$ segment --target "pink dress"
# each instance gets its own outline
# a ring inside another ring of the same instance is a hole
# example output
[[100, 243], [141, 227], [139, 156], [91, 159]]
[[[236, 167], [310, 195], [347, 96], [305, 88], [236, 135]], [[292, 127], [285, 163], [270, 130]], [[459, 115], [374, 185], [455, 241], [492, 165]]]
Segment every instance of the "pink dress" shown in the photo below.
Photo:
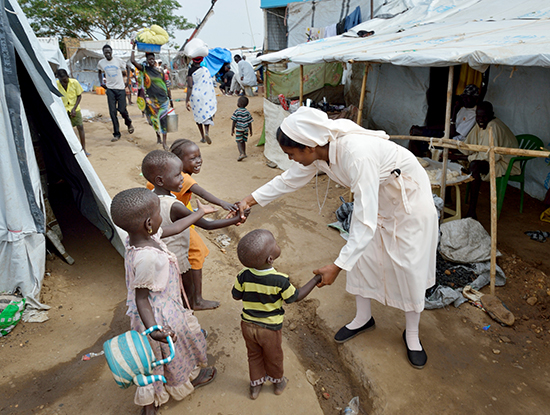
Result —
[[[146, 288], [150, 290], [149, 299], [157, 324], [170, 326], [177, 336], [177, 340], [174, 344], [175, 357], [169, 364], [156, 367], [152, 374], [165, 376], [167, 383], [157, 382], [151, 385], [137, 388], [135, 399], [136, 405], [145, 406], [154, 402], [157, 407], [168, 401], [170, 394], [174, 399], [181, 400], [194, 390], [190, 380], [197, 376], [199, 367], [205, 367], [207, 363], [206, 343], [198, 321], [191, 310], [185, 309], [182, 298], [182, 287], [176, 258], [160, 239], [162, 229], [151, 237], [160, 245], [161, 249], [150, 247], [131, 247], [127, 239], [125, 265], [128, 294], [127, 305], [132, 329], [141, 332], [145, 330], [136, 306], [135, 288]], [[170, 354], [168, 344], [149, 339], [152, 348], [157, 359], [163, 359]]]

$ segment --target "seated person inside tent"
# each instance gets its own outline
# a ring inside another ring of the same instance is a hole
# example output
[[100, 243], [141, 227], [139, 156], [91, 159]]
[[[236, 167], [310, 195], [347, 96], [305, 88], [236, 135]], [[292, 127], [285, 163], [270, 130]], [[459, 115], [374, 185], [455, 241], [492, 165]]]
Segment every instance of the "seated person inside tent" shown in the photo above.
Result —
[[[476, 123], [465, 140], [465, 144], [489, 146], [489, 138], [492, 133], [495, 147], [503, 147], [518, 148], [518, 143], [516, 137], [508, 127], [499, 119], [495, 117], [492, 104], [486, 101], [479, 103], [476, 110]], [[468, 155], [469, 167], [469, 171], [474, 179], [472, 183], [469, 209], [465, 217], [470, 217], [477, 219], [476, 209], [481, 183], [481, 181], [488, 181], [490, 168], [488, 152], [477, 152], [461, 150], [464, 154]], [[500, 177], [505, 174], [510, 160], [513, 156], [507, 155], [495, 154], [495, 173], [496, 177]], [[519, 164], [514, 164], [511, 175], [517, 175], [521, 173]]]
[[[450, 137], [458, 141], [464, 141], [475, 123], [476, 105], [480, 95], [480, 90], [476, 85], [470, 84], [465, 87], [454, 108], [451, 123]], [[419, 126], [413, 125], [410, 130], [410, 136], [443, 137], [444, 133], [444, 126]], [[428, 142], [410, 140], [408, 149], [415, 155], [421, 157], [425, 156], [428, 149]]]

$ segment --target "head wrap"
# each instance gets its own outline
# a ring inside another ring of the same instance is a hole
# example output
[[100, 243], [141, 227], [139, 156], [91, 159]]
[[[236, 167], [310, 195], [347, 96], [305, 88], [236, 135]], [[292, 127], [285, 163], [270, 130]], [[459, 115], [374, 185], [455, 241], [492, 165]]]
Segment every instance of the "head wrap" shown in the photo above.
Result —
[[200, 56], [202, 57], [196, 57], [192, 58], [193, 62], [197, 63], [201, 63], [203, 61], [204, 57]]
[[477, 86], [473, 84], [470, 84], [465, 87], [463, 92], [462, 95], [466, 95], [474, 97], [478, 97], [480, 95], [480, 91], [478, 87]]
[[346, 134], [361, 134], [379, 137], [387, 140], [390, 137], [383, 131], [377, 131], [364, 129], [351, 120], [345, 119], [332, 120], [328, 118], [327, 114], [320, 110], [304, 106], [299, 108], [296, 112], [285, 118], [281, 125], [282, 131], [292, 140], [308, 147], [325, 146], [328, 142], [333, 141]]

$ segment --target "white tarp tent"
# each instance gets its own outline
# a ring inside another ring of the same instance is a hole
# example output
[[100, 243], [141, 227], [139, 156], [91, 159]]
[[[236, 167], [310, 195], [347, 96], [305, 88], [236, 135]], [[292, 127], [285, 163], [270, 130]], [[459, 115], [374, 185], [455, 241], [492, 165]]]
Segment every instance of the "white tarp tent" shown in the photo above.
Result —
[[54, 71], [58, 69], [64, 69], [68, 71], [68, 67], [65, 59], [59, 47], [59, 43], [56, 37], [50, 37], [48, 38], [38, 38], [44, 56], [47, 60]]
[[[369, 117], [367, 124], [374, 118], [376, 127], [385, 129], [391, 134], [407, 134], [410, 125], [423, 123], [419, 116], [426, 111], [425, 93], [428, 85], [429, 67], [445, 67], [465, 63], [477, 70], [485, 71], [489, 66], [493, 66], [485, 99], [493, 103], [497, 115], [517, 134], [529, 133], [539, 136], [547, 146], [550, 142], [550, 121], [548, 115], [550, 96], [536, 92], [550, 87], [550, 2], [539, 0], [520, 2], [509, 0], [437, 0], [416, 2], [414, 6], [390, 19], [375, 19], [362, 23], [343, 35], [303, 44], [261, 57], [262, 61], [270, 63], [286, 61], [302, 64], [336, 61], [349, 62], [367, 62], [376, 64], [374, 72], [369, 73], [366, 101]], [[543, 199], [550, 180], [550, 169], [544, 158], [528, 162], [526, 191], [536, 198]], [[412, 79], [412, 92], [406, 84], [399, 88], [392, 87], [394, 82], [403, 81], [403, 72]], [[355, 37], [359, 30], [374, 31], [376, 35], [366, 38]], [[410, 113], [409, 122], [395, 122], [395, 117], [403, 113]]]
[[0, 180], [2, 184], [0, 192], [0, 291], [13, 292], [18, 288], [26, 298], [28, 306], [42, 309], [39, 296], [45, 268], [46, 241], [45, 236], [46, 225], [44, 194], [33, 142], [41, 147], [47, 164], [54, 165], [59, 174], [71, 187], [76, 203], [82, 214], [103, 232], [119, 252], [123, 254], [122, 235], [112, 223], [109, 212], [110, 198], [87, 158], [74, 132], [57, 90], [52, 70], [20, 7], [15, 0], [3, 0], [0, 12], [0, 149]]

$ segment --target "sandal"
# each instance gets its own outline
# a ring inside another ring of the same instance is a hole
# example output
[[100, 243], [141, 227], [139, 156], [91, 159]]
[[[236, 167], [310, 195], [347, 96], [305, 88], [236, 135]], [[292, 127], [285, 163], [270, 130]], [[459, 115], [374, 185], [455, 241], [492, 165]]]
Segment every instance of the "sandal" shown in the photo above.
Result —
[[202, 386], [204, 386], [212, 382], [216, 377], [217, 373], [217, 369], [213, 366], [212, 367], [202, 368], [200, 371], [199, 375], [195, 379], [191, 381], [191, 384], [195, 387], [193, 388], [198, 388]]
[[209, 145], [213, 142], [212, 141], [207, 133], [206, 135], [205, 133], [205, 140], [208, 145]]

